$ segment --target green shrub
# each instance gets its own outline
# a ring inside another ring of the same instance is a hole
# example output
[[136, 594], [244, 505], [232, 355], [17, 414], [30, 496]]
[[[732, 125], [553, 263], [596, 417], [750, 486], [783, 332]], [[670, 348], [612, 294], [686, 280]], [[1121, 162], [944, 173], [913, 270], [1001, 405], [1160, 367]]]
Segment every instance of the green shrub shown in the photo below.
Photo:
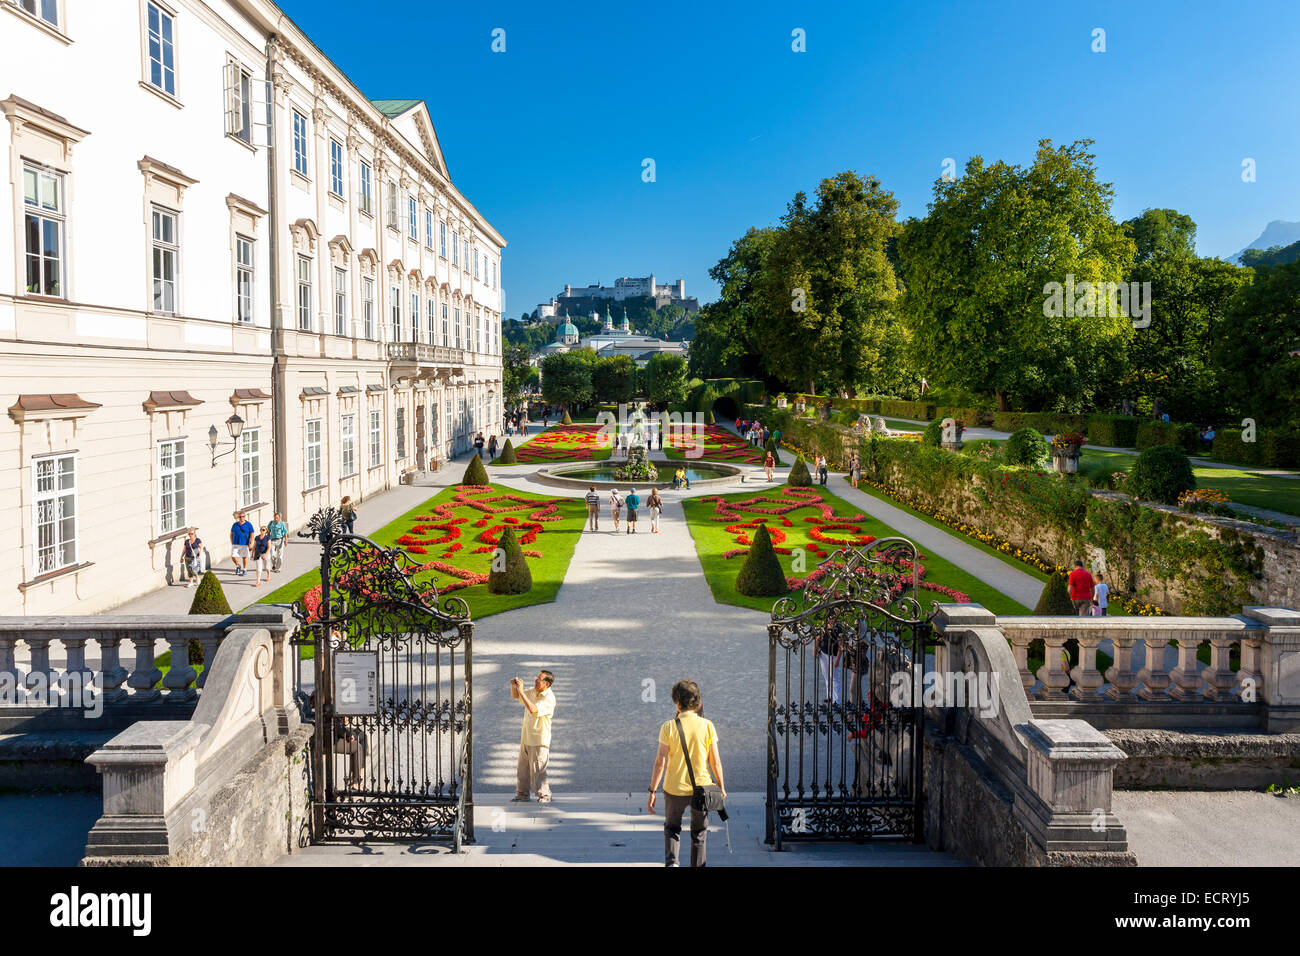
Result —
[[1012, 433], [1004, 445], [1004, 457], [1007, 464], [1039, 467], [1046, 464], [1050, 454], [1049, 444], [1041, 433], [1032, 427], [1023, 427]]
[[[205, 614], [214, 614], [231, 615], [232, 611], [218, 579], [211, 569], [205, 572], [198, 585], [188, 613], [192, 615]], [[187, 651], [189, 665], [205, 664], [201, 642], [195, 639], [188, 641]]]
[[1188, 454], [1201, 452], [1200, 429], [1194, 424], [1157, 421], [1144, 421], [1138, 427], [1135, 447], [1140, 450], [1163, 445], [1179, 448]]
[[1260, 454], [1260, 442], [1242, 442], [1242, 429], [1217, 429], [1212, 447], [1212, 453], [1215, 458], [1225, 461], [1252, 465], [1259, 464]]
[[934, 407], [935, 417], [940, 420], [947, 418], [952, 418], [963, 423], [967, 427], [975, 427], [979, 425], [983, 416], [980, 410], [972, 407], [950, 406], [939, 405]]
[[486, 470], [482, 461], [478, 454], [474, 454], [465, 471], [461, 483], [468, 485], [485, 485], [489, 483], [489, 479]]
[[524, 594], [532, 588], [532, 577], [527, 561], [511, 528], [505, 527], [498, 546], [499, 550], [504, 551], [504, 570], [497, 570], [497, 555], [493, 554], [492, 569], [489, 573], [487, 585], [489, 592], [496, 594]]
[[812, 483], [812, 479], [809, 471], [801, 456], [797, 457], [795, 463], [792, 467], [787, 481], [789, 485], [797, 487], [811, 487]]
[[497, 460], [498, 464], [506, 465], [511, 464], [516, 464], [518, 460], [512, 442], [510, 438], [506, 438], [504, 445]]
[[943, 434], [942, 423], [941, 419], [933, 419], [925, 428], [922, 434], [921, 442], [926, 445], [934, 447], [939, 447], [941, 443]]
[[996, 412], [993, 416], [993, 427], [999, 430], [1012, 432], [1025, 428], [1032, 428], [1044, 434], [1054, 434], [1073, 431], [1081, 431], [1085, 430], [1087, 415], [1043, 412]]
[[714, 413], [710, 408], [705, 415], [705, 421], [706, 425], [715, 425], [716, 421]]
[[1077, 613], [1069, 597], [1067, 575], [1063, 573], [1053, 573], [1045, 584], [1033, 612], [1034, 616], [1050, 616], [1073, 615]]
[[772, 545], [770, 535], [765, 525], [760, 525], [753, 537], [753, 542], [736, 579], [736, 588], [742, 594], [749, 596], [778, 596], [787, 593], [788, 587], [782, 567]]
[[1134, 498], [1168, 504], [1176, 504], [1178, 496], [1184, 491], [1196, 488], [1196, 482], [1191, 465], [1186, 455], [1178, 449], [1168, 445], [1159, 445], [1143, 450], [1130, 470], [1125, 488]]
[[562, 425], [572, 425], [573, 421], [569, 412], [567, 408], [566, 409], [563, 416], [561, 422]]
[[1089, 444], [1095, 446], [1118, 447], [1129, 448], [1137, 446], [1137, 434], [1141, 420], [1132, 416], [1097, 414], [1087, 417], [1086, 428]]
[[776, 446], [776, 440], [770, 436], [764, 445], [765, 451], [771, 452], [774, 458], [775, 465], [779, 467], [783, 465], [779, 452]]
[[1259, 431], [1256, 443], [1259, 447], [1258, 458], [1261, 465], [1268, 467], [1293, 467], [1300, 466], [1300, 433], [1284, 429], [1264, 429]]

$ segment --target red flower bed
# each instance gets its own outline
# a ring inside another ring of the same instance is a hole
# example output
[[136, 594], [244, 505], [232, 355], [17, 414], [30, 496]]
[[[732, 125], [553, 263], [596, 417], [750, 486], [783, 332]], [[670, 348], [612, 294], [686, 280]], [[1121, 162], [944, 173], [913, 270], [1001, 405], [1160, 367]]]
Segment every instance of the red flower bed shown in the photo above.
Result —
[[582, 425], [558, 426], [522, 444], [516, 451], [519, 462], [555, 462], [573, 460], [583, 461], [592, 459], [594, 450], [599, 446], [597, 442], [600, 426], [586, 424]]
[[716, 425], [697, 427], [673, 426], [668, 436], [668, 447], [684, 452], [688, 458], [751, 464], [760, 464], [764, 461], [766, 452], [760, 448], [756, 448], [731, 431]]

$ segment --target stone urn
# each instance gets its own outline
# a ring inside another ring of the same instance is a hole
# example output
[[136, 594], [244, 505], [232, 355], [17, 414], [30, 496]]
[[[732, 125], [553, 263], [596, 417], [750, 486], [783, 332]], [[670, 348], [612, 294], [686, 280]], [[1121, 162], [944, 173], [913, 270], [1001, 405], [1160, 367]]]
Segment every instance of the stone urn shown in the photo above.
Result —
[[779, 396], [776, 400], [776, 407], [779, 409], [783, 409], [787, 407], [788, 401], [785, 396]]
[[1053, 469], [1058, 473], [1064, 474], [1077, 473], [1079, 464], [1079, 453], [1077, 449], [1072, 453], [1067, 450], [1061, 451], [1053, 450]]
[[962, 436], [964, 429], [964, 423], [951, 418], [947, 418], [942, 421], [942, 428], [941, 447], [951, 451], [959, 451], [963, 446]]
[[795, 400], [794, 409], [796, 413], [802, 415], [806, 409], [806, 402], [801, 398]]

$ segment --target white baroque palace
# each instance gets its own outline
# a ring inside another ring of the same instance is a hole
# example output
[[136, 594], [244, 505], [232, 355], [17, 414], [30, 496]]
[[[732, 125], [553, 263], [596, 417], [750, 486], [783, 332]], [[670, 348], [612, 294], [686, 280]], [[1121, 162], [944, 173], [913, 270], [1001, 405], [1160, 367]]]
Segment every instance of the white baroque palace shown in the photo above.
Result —
[[477, 430], [500, 432], [502, 237], [452, 184], [428, 109], [421, 100], [368, 100], [275, 4], [261, 0], [0, 0], [0, 108], [4, 112], [10, 186], [0, 203], [12, 226], [0, 235], [0, 317], [0, 396], [8, 417], [0, 420], [0, 529], [10, 545], [0, 553], [0, 615], [100, 611], [177, 579], [185, 527], [197, 527], [214, 563], [229, 557], [229, 525], [241, 509], [259, 527], [281, 510], [292, 529], [343, 495], [364, 499], [467, 448]]

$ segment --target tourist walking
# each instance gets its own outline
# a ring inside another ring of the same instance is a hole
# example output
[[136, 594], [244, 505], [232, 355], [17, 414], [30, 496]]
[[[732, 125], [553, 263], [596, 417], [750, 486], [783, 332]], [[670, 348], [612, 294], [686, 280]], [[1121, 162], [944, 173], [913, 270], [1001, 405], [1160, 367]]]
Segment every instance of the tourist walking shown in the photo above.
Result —
[[187, 529], [187, 536], [182, 549], [183, 566], [188, 576], [188, 587], [195, 587], [205, 571], [203, 545], [201, 539], [197, 536], [196, 529], [191, 527]]
[[640, 505], [640, 499], [634, 488], [630, 489], [626, 499], [627, 517], [627, 534], [636, 534], [637, 510]]
[[837, 706], [841, 704], [843, 675], [840, 665], [841, 649], [839, 642], [832, 629], [824, 628], [817, 640], [819, 666], [823, 683], [827, 690], [826, 702]]
[[237, 521], [232, 525], [230, 533], [230, 541], [232, 548], [232, 560], [235, 565], [235, 572], [237, 576], [244, 576], [247, 569], [251, 542], [255, 532], [254, 526], [247, 521], [246, 513], [241, 511], [238, 515]]
[[275, 573], [280, 572], [282, 566], [283, 550], [287, 539], [288, 529], [286, 524], [282, 519], [281, 513], [276, 512], [273, 520], [268, 526], [271, 542], [271, 570]]
[[663, 506], [663, 501], [656, 488], [652, 488], [647, 500], [647, 506], [649, 510], [651, 519], [651, 533], [659, 533], [659, 521]]
[[616, 533], [619, 529], [620, 513], [623, 503], [622, 499], [619, 495], [617, 489], [611, 489], [610, 500], [611, 509], [614, 526]]
[[767, 451], [764, 461], [764, 467], [766, 478], [769, 482], [774, 480], [774, 475], [775, 459], [772, 451]]
[[827, 460], [825, 455], [819, 454], [816, 459], [816, 464], [819, 482], [823, 486], [827, 485], [828, 471]]
[[1075, 567], [1068, 576], [1069, 596], [1079, 616], [1089, 616], [1091, 612], [1092, 599], [1095, 582], [1090, 572], [1085, 568], [1081, 559], [1075, 559]]
[[665, 866], [678, 866], [682, 817], [690, 807], [691, 867], [706, 866], [707, 810], [693, 807], [694, 787], [717, 786], [726, 795], [716, 729], [712, 722], [700, 716], [702, 700], [698, 684], [689, 680], [680, 680], [673, 686], [672, 695], [677, 715], [660, 726], [658, 748], [648, 792], [647, 812], [656, 813], [657, 791], [662, 778], [664, 791]]
[[1091, 614], [1094, 616], [1106, 616], [1108, 612], [1108, 599], [1109, 589], [1107, 584], [1098, 577], [1093, 589]]
[[598, 522], [600, 503], [599, 496], [595, 486], [591, 485], [585, 497], [587, 507], [588, 521], [588, 530], [593, 531], [598, 531]]
[[477, 455], [481, 458], [484, 456], [485, 442], [482, 432], [481, 431], [477, 433], [474, 441], [474, 445]]
[[346, 533], [350, 535], [355, 533], [354, 530], [355, 522], [358, 516], [358, 510], [352, 501], [351, 496], [344, 496], [340, 502], [339, 511], [343, 521]]
[[259, 533], [255, 538], [253, 544], [253, 556], [255, 578], [254, 587], [259, 587], [262, 582], [262, 576], [265, 571], [265, 580], [269, 585], [270, 579], [270, 539], [269, 532], [266, 526], [262, 526]]
[[861, 464], [859, 455], [855, 452], [852, 456], [850, 462], [850, 482], [853, 488], [857, 488], [860, 480], [861, 472]]
[[496, 460], [498, 445], [497, 438], [494, 434], [490, 436], [488, 444], [488, 456], [489, 460]]
[[516, 794], [511, 802], [527, 802], [532, 794], [536, 794], [539, 803], [550, 803], [552, 795], [547, 777], [547, 770], [551, 740], [551, 723], [555, 708], [555, 698], [551, 688], [555, 677], [550, 670], [542, 669], [537, 673], [532, 688], [525, 688], [520, 678], [512, 678], [510, 682], [511, 697], [521, 701], [525, 709], [517, 768]]

